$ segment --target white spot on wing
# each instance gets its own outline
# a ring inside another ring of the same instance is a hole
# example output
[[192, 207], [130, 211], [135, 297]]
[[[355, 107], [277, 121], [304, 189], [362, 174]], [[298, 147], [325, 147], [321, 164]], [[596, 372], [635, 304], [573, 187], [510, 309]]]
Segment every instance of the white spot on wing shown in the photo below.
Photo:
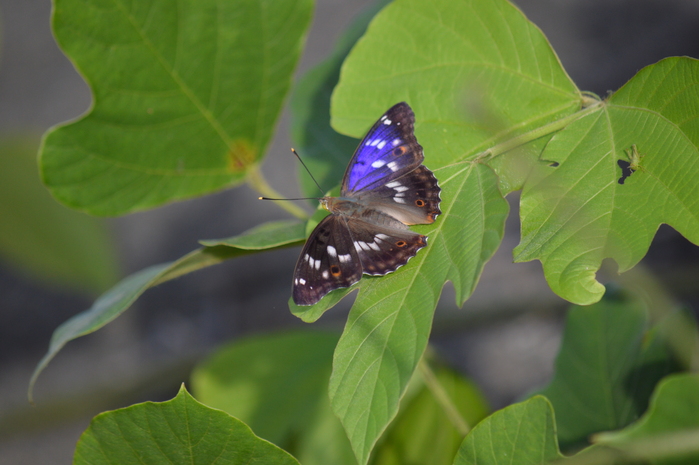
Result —
[[358, 251], [356, 252], [361, 252], [362, 248], [361, 247], [359, 244], [359, 242], [355, 241], [354, 243], [355, 249]]
[[304, 257], [304, 261], [308, 262], [310, 258], [311, 257], [307, 254], [305, 254]]
[[324, 270], [322, 273], [322, 277], [325, 279], [328, 279], [329, 278], [329, 274], [327, 270]]
[[315, 269], [318, 270], [320, 269], [320, 264], [321, 264], [320, 260], [315, 260], [314, 266], [315, 264]]
[[346, 263], [351, 261], [351, 255], [349, 254], [345, 254], [347, 255], [339, 255], [338, 257], [341, 263]]
[[298, 280], [301, 285], [305, 285], [306, 284], [306, 280], [302, 278], [301, 278]]
[[334, 246], [330, 245], [327, 246], [327, 251], [330, 256], [334, 258], [337, 257], [337, 252]]
[[386, 165], [394, 172], [397, 171], [398, 167], [397, 163], [393, 162], [391, 162]]
[[380, 168], [386, 164], [386, 162], [382, 160], [376, 160], [370, 165], [374, 168]]
[[408, 187], [403, 186], [399, 185], [399, 186], [394, 187], [394, 190], [400, 193], [401, 193], [408, 190]]
[[392, 124], [392, 121], [388, 119], [384, 119], [383, 122], [383, 124], [388, 125]]
[[397, 138], [395, 138], [392, 142], [392, 146], [395, 147], [401, 143], [401, 139]]
[[381, 233], [378, 234], [374, 237], [377, 238], [381, 240], [385, 240], [385, 239], [389, 238], [389, 236], [385, 234]]
[[387, 183], [385, 186], [389, 188], [395, 188], [401, 186], [400, 182], [394, 181]]
[[386, 144], [386, 142], [387, 141], [383, 140], [377, 145], [377, 147], [379, 150], [383, 149], [383, 148]]
[[406, 203], [405, 199], [402, 198], [397, 196], [394, 196], [393, 199], [396, 203], [406, 204]]
[[372, 249], [378, 251], [380, 251], [380, 247], [374, 242], [373, 242], [366, 244]]
[[372, 140], [370, 145], [376, 147], [381, 141], [381, 139], [376, 139]]

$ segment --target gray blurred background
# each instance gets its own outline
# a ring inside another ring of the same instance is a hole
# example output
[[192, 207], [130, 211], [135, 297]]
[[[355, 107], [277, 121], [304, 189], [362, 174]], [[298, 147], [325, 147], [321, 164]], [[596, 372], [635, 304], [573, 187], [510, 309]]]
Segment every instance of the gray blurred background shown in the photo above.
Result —
[[[242, 258], [206, 269], [148, 291], [126, 314], [95, 334], [70, 343], [41, 376], [36, 391], [37, 407], [27, 405], [26, 388], [32, 370], [47, 348], [52, 331], [69, 317], [89, 307], [95, 296], [37, 279], [0, 256], [0, 464], [70, 464], [77, 439], [96, 413], [146, 400], [164, 400], [173, 396], [195, 362], [223, 342], [244, 335], [284, 328], [306, 326], [288, 312], [287, 303], [297, 248]], [[487, 265], [477, 291], [462, 309], [456, 309], [449, 285], [436, 313], [433, 342], [445, 359], [476, 380], [496, 409], [549, 380], [567, 304], [551, 293], [543, 279], [539, 263], [512, 264], [511, 249], [519, 242], [515, 195], [507, 235], [496, 257]], [[522, 0], [515, 2], [548, 37], [568, 72], [580, 88], [602, 96], [620, 87], [641, 68], [673, 54], [699, 57], [699, 1], [693, 0]], [[79, 116], [90, 107], [90, 91], [55, 44], [50, 31], [50, 2], [46, 0], [0, 0], [0, 141], [22, 134], [36, 140], [48, 127]], [[264, 221], [288, 217], [271, 202], [257, 202], [255, 192], [243, 187], [120, 218], [104, 220], [118, 258], [119, 273], [124, 276], [148, 266], [175, 259], [198, 247], [197, 240], [232, 236]], [[672, 230], [663, 226], [643, 264], [680, 301], [699, 308], [698, 288], [699, 252]], [[368, 1], [319, 0], [298, 74], [318, 63], [330, 52], [335, 40]], [[291, 173], [298, 168], [289, 153], [289, 111], [285, 109], [264, 167], [267, 178], [278, 191], [290, 197], [299, 194]], [[316, 325], [341, 330], [349, 306], [343, 305], [323, 317]]]

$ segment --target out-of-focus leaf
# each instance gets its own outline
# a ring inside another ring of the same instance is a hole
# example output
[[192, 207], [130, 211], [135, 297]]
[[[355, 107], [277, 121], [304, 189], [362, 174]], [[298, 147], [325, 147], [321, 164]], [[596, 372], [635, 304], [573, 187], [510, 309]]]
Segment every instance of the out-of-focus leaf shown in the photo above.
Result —
[[38, 137], [16, 136], [0, 140], [0, 256], [7, 262], [31, 275], [51, 283], [65, 285], [95, 293], [103, 291], [116, 282], [118, 273], [113, 247], [102, 221], [68, 209], [57, 203], [42, 184], [39, 177], [36, 155], [38, 147]]
[[34, 383], [42, 371], [67, 342], [76, 338], [96, 331], [126, 311], [141, 294], [151, 287], [199, 269], [217, 264], [225, 260], [262, 250], [269, 250], [299, 244], [304, 238], [305, 224], [291, 221], [280, 221], [259, 226], [232, 238], [212, 242], [225, 245], [217, 245], [198, 249], [173, 262], [152, 266], [127, 277], [95, 301], [91, 308], [74, 316], [56, 329], [52, 336], [48, 351], [36, 367], [29, 384], [29, 397], [31, 401]]
[[[323, 189], [327, 190], [341, 180], [348, 162], [358, 144], [358, 140], [338, 133], [330, 125], [330, 102], [331, 94], [339, 78], [340, 68], [351, 47], [364, 33], [369, 22], [380, 8], [387, 4], [388, 0], [381, 0], [375, 2], [355, 19], [339, 40], [333, 52], [326, 60], [307, 72], [295, 87], [291, 106], [293, 113], [291, 133], [292, 140], [310, 171]], [[305, 196], [318, 196], [317, 187], [310, 178], [301, 165], [299, 179]]]
[[223, 410], [248, 424], [255, 433], [290, 452], [305, 465], [345, 464], [352, 465], [356, 462], [341, 424], [332, 412], [327, 394], [327, 389], [333, 351], [338, 339], [337, 334], [306, 331], [251, 337], [225, 346], [197, 368], [192, 377], [193, 389], [198, 398], [208, 405]]
[[569, 313], [561, 348], [555, 363], [555, 374], [551, 384], [539, 393], [548, 397], [555, 409], [558, 437], [562, 448], [583, 444], [591, 434], [623, 427], [636, 420], [646, 409], [656, 383], [667, 374], [680, 369], [675, 356], [669, 348], [666, 333], [655, 328], [649, 330], [648, 316], [645, 307], [638, 299], [618, 293], [588, 307], [574, 307]]
[[[376, 448], [374, 457], [371, 461], [371, 465], [395, 465], [414, 464], [451, 465], [460, 445], [464, 439], [445, 412], [444, 407], [435, 399], [435, 393], [426, 385], [422, 383], [420, 390], [410, 399], [403, 399], [399, 413]], [[472, 427], [489, 414], [490, 409], [483, 395], [473, 383], [459, 374], [447, 368], [437, 368], [434, 373], [435, 380], [452, 402], [458, 413], [468, 426]]]
[[[693, 465], [699, 463], [699, 376], [695, 374], [683, 374], [670, 376], [660, 382], [651, 400], [649, 409], [637, 422], [618, 432], [603, 433], [595, 436], [594, 441], [603, 445], [623, 448], [629, 444], [655, 440], [654, 446], [644, 453], [648, 454], [651, 464], [660, 465]], [[653, 457], [669, 451], [669, 457]]]

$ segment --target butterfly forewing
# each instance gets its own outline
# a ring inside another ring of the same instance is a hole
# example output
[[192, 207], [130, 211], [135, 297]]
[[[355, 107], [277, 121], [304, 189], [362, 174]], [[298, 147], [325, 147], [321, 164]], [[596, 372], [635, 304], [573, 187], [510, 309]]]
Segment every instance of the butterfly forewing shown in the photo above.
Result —
[[351, 286], [361, 278], [362, 272], [362, 267], [345, 220], [342, 216], [330, 215], [322, 220], [310, 235], [297, 262], [294, 274], [293, 299], [297, 305], [311, 305], [316, 303], [325, 295], [332, 290]]
[[401, 102], [390, 109], [376, 122], [359, 145], [350, 161], [342, 183], [342, 195], [347, 196], [357, 192], [374, 189], [417, 168], [422, 162], [424, 158], [423, 151], [413, 134], [415, 117], [411, 109], [405, 102]]

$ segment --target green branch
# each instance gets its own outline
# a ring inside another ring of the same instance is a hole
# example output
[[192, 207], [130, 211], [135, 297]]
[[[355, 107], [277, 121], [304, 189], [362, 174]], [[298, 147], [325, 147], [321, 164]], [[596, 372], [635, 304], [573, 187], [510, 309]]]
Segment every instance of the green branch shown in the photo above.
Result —
[[426, 385], [431, 392], [438, 404], [440, 404], [448, 418], [461, 436], [466, 436], [470, 430], [470, 427], [464, 418], [463, 418], [447, 392], [436, 377], [428, 363], [423, 356], [419, 363], [418, 367]]

